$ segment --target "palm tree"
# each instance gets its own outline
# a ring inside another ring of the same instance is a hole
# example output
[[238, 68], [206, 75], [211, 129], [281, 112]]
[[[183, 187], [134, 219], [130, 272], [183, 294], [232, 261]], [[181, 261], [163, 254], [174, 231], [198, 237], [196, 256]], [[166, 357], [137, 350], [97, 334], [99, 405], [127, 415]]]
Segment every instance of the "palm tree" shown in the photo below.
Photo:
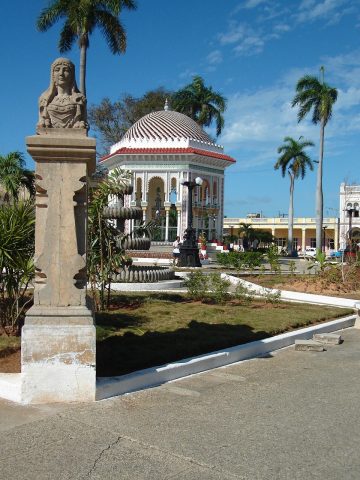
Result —
[[311, 170], [313, 170], [313, 163], [309, 156], [304, 152], [304, 148], [315, 145], [313, 142], [306, 140], [301, 140], [302, 137], [297, 141], [290, 137], [285, 137], [284, 140], [285, 143], [278, 148], [278, 152], [280, 155], [274, 166], [275, 169], [280, 169], [283, 177], [288, 173], [290, 180], [290, 195], [288, 221], [288, 242], [287, 249], [289, 255], [293, 255], [293, 221], [294, 217], [293, 202], [294, 187], [295, 179], [299, 178], [299, 176], [303, 179], [306, 173], [307, 166]]
[[243, 244], [244, 250], [248, 250], [249, 246], [249, 242], [250, 243], [254, 240], [255, 236], [255, 231], [252, 226], [252, 225], [245, 223], [240, 223], [239, 228], [239, 234], [242, 235], [243, 240]]
[[37, 27], [39, 31], [46, 31], [56, 23], [59, 19], [64, 19], [64, 24], [60, 33], [59, 50], [62, 53], [70, 50], [76, 38], [80, 48], [80, 90], [86, 97], [86, 87], [85, 83], [86, 75], [86, 70], [87, 50], [89, 47], [89, 37], [97, 26], [102, 31], [110, 50], [114, 54], [120, 54], [126, 52], [126, 33], [118, 17], [124, 7], [125, 9], [132, 10], [136, 9], [136, 4], [134, 0], [54, 0], [49, 6], [43, 9], [37, 20]]
[[31, 196], [35, 196], [35, 178], [33, 173], [25, 168], [25, 162], [23, 154], [20, 152], [16, 151], [4, 156], [0, 156], [0, 184], [5, 191], [4, 198], [5, 202], [9, 202], [11, 198], [18, 200], [19, 191], [23, 187], [27, 189]]
[[323, 168], [324, 138], [325, 127], [332, 116], [332, 108], [337, 99], [338, 92], [336, 88], [331, 87], [324, 82], [324, 67], [321, 67], [322, 78], [320, 81], [317, 77], [307, 75], [303, 77], [297, 82], [296, 91], [297, 92], [292, 102], [292, 107], [299, 105], [298, 118], [299, 122], [305, 118], [308, 113], [312, 110], [312, 122], [316, 124], [320, 123], [320, 145], [317, 176], [316, 197], [316, 246], [318, 251], [322, 251], [322, 235], [323, 213], [323, 190], [322, 186]]
[[219, 136], [224, 126], [224, 121], [223, 114], [226, 108], [226, 100], [220, 93], [213, 91], [212, 87], [205, 86], [203, 78], [200, 76], [194, 76], [192, 83], [175, 93], [172, 100], [172, 106], [175, 110], [188, 116], [197, 122], [201, 127], [210, 126], [215, 119], [216, 125], [216, 135]]

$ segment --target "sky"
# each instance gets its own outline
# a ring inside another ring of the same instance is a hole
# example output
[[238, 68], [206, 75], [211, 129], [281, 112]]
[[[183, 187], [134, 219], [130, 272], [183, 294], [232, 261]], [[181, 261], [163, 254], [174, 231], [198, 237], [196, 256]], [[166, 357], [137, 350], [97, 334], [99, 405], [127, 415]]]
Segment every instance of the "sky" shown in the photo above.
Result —
[[[207, 84], [227, 98], [224, 131], [217, 141], [238, 162], [225, 171], [225, 216], [242, 217], [251, 212], [258, 212], [267, 217], [288, 213], [289, 180], [273, 167], [278, 157], [277, 150], [286, 135], [298, 139], [301, 135], [316, 144], [307, 151], [313, 160], [318, 159], [319, 127], [307, 120], [297, 124], [297, 108], [291, 108], [297, 80], [304, 75], [319, 75], [320, 66], [325, 67], [325, 82], [338, 89], [338, 99], [333, 110], [333, 116], [325, 131], [324, 178], [324, 216], [339, 216], [339, 183], [360, 183], [358, 155], [360, 148], [360, 0], [138, 0], [138, 10], [121, 12], [121, 20], [127, 32], [127, 52], [120, 56], [112, 56], [100, 32], [95, 32], [90, 39], [87, 70], [87, 97], [89, 105], [98, 104], [105, 96], [115, 101], [125, 92], [137, 96], [161, 86], [175, 91], [191, 82], [193, 75], [202, 75]], [[26, 151], [25, 137], [34, 134], [38, 115], [37, 102], [40, 95], [49, 85], [50, 65], [57, 56], [66, 56], [74, 62], [78, 71], [79, 51], [76, 44], [67, 55], [60, 55], [57, 48], [61, 22], [44, 34], [36, 31], [35, 22], [41, 10], [49, 4], [47, 0], [13, 0], [1, 6], [0, 49], [1, 72], [0, 79], [0, 156], [16, 150], [25, 153], [29, 169], [35, 166]], [[295, 185], [295, 216], [314, 217], [316, 172], [309, 171], [304, 180], [299, 179]]]

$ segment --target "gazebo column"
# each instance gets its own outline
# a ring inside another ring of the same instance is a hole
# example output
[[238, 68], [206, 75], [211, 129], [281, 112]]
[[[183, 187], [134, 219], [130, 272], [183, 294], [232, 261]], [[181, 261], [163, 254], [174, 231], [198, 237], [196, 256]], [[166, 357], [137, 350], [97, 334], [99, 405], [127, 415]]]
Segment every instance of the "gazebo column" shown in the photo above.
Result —
[[177, 221], [177, 236], [180, 236], [181, 230], [181, 203], [179, 202], [176, 203]]
[[143, 222], [145, 223], [147, 219], [147, 215], [146, 215], [148, 204], [148, 202], [141, 201], [141, 206], [143, 214]]
[[171, 205], [171, 203], [169, 202], [164, 202], [165, 214], [166, 215], [165, 220], [165, 242], [168, 242], [169, 240], [169, 213]]

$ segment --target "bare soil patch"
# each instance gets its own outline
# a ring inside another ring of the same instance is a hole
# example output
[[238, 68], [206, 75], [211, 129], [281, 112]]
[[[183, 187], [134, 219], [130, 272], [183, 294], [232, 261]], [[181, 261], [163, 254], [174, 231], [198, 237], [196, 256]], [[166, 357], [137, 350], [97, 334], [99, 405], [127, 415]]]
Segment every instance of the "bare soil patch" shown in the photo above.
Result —
[[[20, 373], [21, 369], [21, 352], [19, 348], [17, 351], [10, 353], [0, 357], [0, 372], [5, 373]], [[0, 352], [3, 353], [5, 352]]]
[[360, 289], [356, 288], [354, 289], [350, 286], [341, 282], [332, 282], [328, 279], [317, 275], [292, 276], [288, 275], [272, 275], [254, 275], [252, 276], [244, 276], [243, 279], [268, 288], [316, 294], [341, 297], [355, 299], [360, 299]]

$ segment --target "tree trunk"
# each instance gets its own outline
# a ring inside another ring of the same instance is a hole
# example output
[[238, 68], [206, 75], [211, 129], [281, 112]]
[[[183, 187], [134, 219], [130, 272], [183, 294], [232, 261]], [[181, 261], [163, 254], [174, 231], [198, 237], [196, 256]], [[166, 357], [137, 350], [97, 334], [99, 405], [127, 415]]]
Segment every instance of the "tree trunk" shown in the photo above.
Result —
[[294, 176], [292, 173], [288, 172], [289, 173], [290, 181], [290, 197], [289, 201], [288, 222], [288, 241], [287, 250], [289, 255], [293, 255], [293, 224], [294, 216], [293, 205], [294, 183]]
[[82, 44], [80, 48], [80, 90], [83, 95], [86, 96], [86, 86], [85, 82], [86, 76], [86, 66], [87, 48], [85, 44]]
[[324, 119], [322, 119], [320, 126], [320, 146], [318, 168], [317, 174], [316, 195], [316, 247], [317, 251], [322, 251], [323, 210], [323, 190], [322, 186], [323, 168], [324, 137], [324, 133], [325, 125]]

